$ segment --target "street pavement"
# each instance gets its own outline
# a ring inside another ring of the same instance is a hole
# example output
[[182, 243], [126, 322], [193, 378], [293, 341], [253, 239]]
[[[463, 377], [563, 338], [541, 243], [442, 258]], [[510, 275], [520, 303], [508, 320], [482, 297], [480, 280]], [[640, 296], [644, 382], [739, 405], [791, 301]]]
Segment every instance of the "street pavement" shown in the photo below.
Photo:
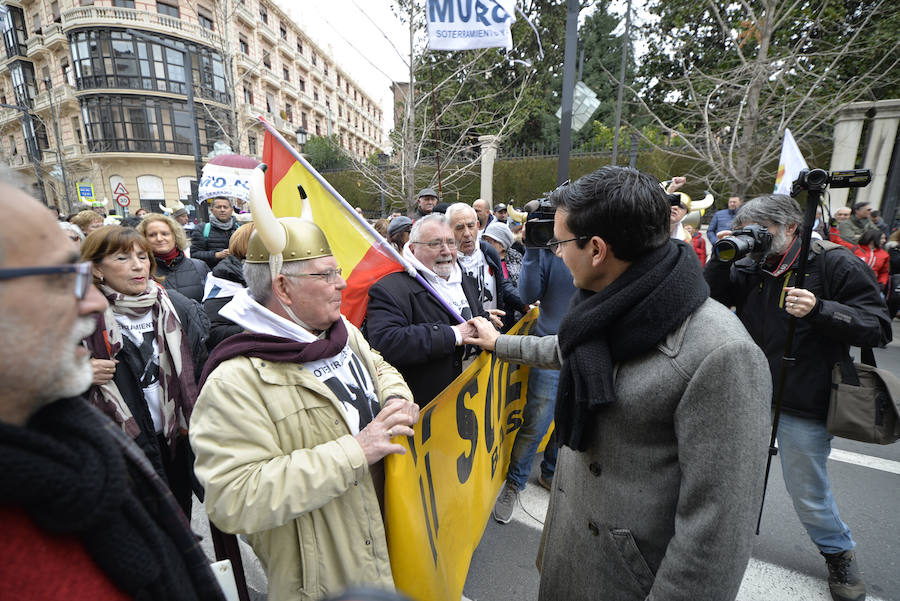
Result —
[[[868, 590], [868, 601], [900, 601], [900, 536], [900, 444], [884, 446], [863, 444], [835, 438], [829, 466], [833, 489], [842, 518], [850, 527], [857, 546], [857, 555]], [[826, 580], [827, 574], [823, 560], [799, 523], [783, 484], [778, 458], [773, 461], [760, 535], [755, 538], [752, 556], [737, 601], [830, 601]], [[534, 564], [550, 494], [536, 483], [539, 458], [535, 458], [534, 477], [522, 494], [512, 522], [503, 526], [490, 519], [481, 542], [472, 559], [463, 597], [472, 601], [528, 601], [537, 599], [539, 576]], [[264, 575], [248, 546], [242, 544], [247, 577], [253, 601], [264, 601], [266, 587]], [[875, 349], [878, 365], [900, 375], [900, 322], [894, 320], [894, 341], [885, 349]], [[201, 535], [208, 554], [212, 555], [207, 525], [201, 504], [195, 499], [192, 526]]]

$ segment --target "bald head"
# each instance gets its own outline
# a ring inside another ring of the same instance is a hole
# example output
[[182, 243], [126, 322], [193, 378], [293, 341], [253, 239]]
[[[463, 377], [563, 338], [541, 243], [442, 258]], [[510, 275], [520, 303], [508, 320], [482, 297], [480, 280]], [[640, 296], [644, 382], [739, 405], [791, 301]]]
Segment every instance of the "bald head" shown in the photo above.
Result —
[[0, 236], [0, 267], [23, 266], [41, 264], [34, 261], [35, 257], [40, 256], [53, 248], [71, 255], [72, 247], [49, 210], [43, 205], [16, 185], [7, 181], [0, 181], [0, 212], [17, 227], [5, 228]]
[[476, 213], [479, 225], [479, 229], [483, 229], [487, 225], [490, 213], [490, 206], [486, 200], [478, 199], [472, 203], [472, 208]]

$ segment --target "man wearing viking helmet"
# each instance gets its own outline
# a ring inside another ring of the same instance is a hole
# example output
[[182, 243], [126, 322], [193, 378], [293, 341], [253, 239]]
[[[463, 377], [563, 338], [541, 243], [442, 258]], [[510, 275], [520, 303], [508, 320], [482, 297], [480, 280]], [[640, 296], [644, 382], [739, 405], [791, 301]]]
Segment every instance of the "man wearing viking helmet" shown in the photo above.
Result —
[[372, 350], [359, 331], [340, 315], [341, 292], [346, 286], [325, 234], [314, 224], [297, 218], [274, 218], [265, 198], [261, 169], [251, 177], [251, 202], [256, 228], [249, 242], [244, 272], [248, 286], [219, 312], [247, 330], [222, 342], [210, 357], [201, 381], [202, 389], [191, 422], [191, 443], [196, 455], [195, 472], [206, 492], [206, 508], [213, 523], [225, 532], [245, 534], [267, 571], [270, 600], [317, 599], [363, 583], [391, 589], [393, 582], [377, 493], [383, 483], [382, 458], [405, 450], [391, 439], [411, 434], [419, 413], [410, 391], [397, 371]]

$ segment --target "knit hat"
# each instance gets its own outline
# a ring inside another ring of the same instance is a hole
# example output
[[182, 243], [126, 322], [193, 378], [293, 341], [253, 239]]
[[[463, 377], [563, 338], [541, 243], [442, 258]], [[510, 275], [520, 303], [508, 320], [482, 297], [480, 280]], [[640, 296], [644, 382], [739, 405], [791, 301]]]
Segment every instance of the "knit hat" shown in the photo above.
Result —
[[497, 221], [492, 221], [485, 229], [481, 237], [488, 237], [500, 243], [504, 249], [508, 249], [514, 242], [514, 236], [507, 225], [505, 223]]
[[393, 219], [388, 226], [387, 231], [389, 237], [393, 236], [393, 235], [405, 230], [407, 231], [411, 229], [412, 225], [412, 221], [409, 217], [401, 216]]
[[212, 158], [202, 170], [202, 176], [198, 190], [198, 197], [201, 202], [217, 198], [239, 199], [243, 201], [249, 201], [249, 176], [252, 171], [259, 163], [256, 159], [236, 154], [224, 154]]

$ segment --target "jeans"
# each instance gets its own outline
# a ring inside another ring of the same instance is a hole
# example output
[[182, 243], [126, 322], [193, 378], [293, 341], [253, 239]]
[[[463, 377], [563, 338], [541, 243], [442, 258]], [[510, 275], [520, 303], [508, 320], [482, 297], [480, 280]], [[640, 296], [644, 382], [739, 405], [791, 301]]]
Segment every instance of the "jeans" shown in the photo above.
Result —
[[827, 459], [831, 449], [831, 435], [827, 433], [825, 422], [781, 413], [779, 421], [777, 439], [784, 480], [798, 517], [812, 540], [821, 552], [831, 554], [849, 550], [855, 547], [849, 528], [840, 518], [831, 489], [826, 467]]
[[[530, 475], [534, 456], [541, 441], [553, 419], [554, 413], [559, 371], [531, 368], [527, 388], [523, 422], [516, 436], [510, 459], [507, 481], [516, 485], [519, 490], [524, 488]], [[541, 471], [545, 479], [552, 479], [556, 464], [557, 448], [553, 439], [546, 447], [541, 465]]]

